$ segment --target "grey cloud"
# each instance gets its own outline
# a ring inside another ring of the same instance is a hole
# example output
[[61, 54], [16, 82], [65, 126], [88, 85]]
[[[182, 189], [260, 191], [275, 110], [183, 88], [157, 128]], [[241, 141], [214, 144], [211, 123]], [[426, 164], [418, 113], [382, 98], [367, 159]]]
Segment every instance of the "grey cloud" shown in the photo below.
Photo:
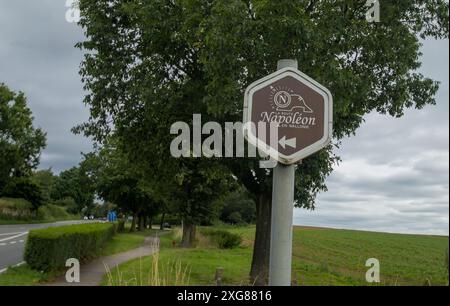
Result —
[[41, 157], [41, 168], [47, 168], [51, 167], [57, 172], [75, 166], [80, 160], [80, 151], [87, 152], [91, 150], [91, 142], [81, 136], [71, 135], [70, 128], [88, 119], [88, 111], [82, 104], [83, 94], [82, 86], [78, 72], [79, 66], [82, 59], [82, 53], [74, 47], [75, 43], [83, 39], [82, 29], [65, 21], [65, 0], [41, 0], [37, 1], [17, 0], [0, 2], [0, 81], [5, 83], [16, 91], [23, 91], [27, 95], [29, 105], [33, 112], [36, 125], [43, 128], [48, 134], [48, 145]]
[[448, 68], [448, 40], [446, 41], [428, 41], [424, 43], [424, 51], [422, 74], [442, 82], [437, 98], [437, 106], [428, 106], [422, 110], [407, 110], [403, 118], [397, 119], [373, 113], [367, 116], [365, 124], [358, 130], [356, 136], [343, 141], [342, 146], [338, 153], [344, 160], [327, 181], [329, 192], [319, 195], [316, 210], [312, 212], [297, 210], [295, 220], [297, 224], [408, 233], [439, 234], [448, 235], [449, 231], [449, 111]]

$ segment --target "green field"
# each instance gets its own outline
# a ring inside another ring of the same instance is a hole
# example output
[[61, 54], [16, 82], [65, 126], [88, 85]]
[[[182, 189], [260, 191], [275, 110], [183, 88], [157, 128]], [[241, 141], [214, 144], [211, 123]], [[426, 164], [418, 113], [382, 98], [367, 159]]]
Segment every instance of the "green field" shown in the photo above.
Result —
[[[448, 237], [391, 234], [344, 230], [296, 227], [294, 232], [293, 253], [293, 279], [300, 286], [323, 285], [369, 285], [365, 280], [366, 269], [365, 264], [367, 259], [376, 258], [381, 262], [381, 285], [444, 285], [448, 284], [448, 272], [446, 262], [446, 252], [449, 242]], [[251, 260], [254, 226], [245, 228], [228, 228], [228, 230], [241, 234], [244, 239], [243, 246], [232, 250], [221, 250], [206, 242], [200, 237], [199, 246], [194, 249], [181, 249], [172, 245], [172, 240], [179, 240], [179, 234], [172, 236], [161, 237], [161, 251], [159, 257], [159, 274], [174, 274], [175, 266], [181, 264], [182, 271], [186, 270], [189, 285], [213, 285], [216, 268], [220, 267], [224, 268], [224, 285], [250, 285], [248, 277]], [[148, 275], [152, 274], [154, 258], [148, 257], [126, 263], [113, 270], [111, 276], [105, 277], [104, 285], [148, 285], [152, 283]], [[175, 278], [175, 276], [163, 276], [163, 278]]]

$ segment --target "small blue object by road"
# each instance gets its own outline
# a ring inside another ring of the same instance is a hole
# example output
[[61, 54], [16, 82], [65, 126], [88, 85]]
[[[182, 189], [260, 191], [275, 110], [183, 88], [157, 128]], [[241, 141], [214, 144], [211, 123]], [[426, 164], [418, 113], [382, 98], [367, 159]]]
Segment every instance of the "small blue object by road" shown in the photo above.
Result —
[[117, 221], [117, 215], [115, 211], [110, 211], [109, 213], [108, 211], [107, 219], [109, 222], [113, 222]]

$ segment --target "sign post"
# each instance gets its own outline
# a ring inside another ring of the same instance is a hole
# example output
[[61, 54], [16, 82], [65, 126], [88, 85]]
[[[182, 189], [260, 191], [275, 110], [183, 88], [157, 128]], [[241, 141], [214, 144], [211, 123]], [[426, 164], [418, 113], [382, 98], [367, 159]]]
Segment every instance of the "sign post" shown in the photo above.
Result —
[[272, 213], [271, 230], [270, 258], [269, 275], [269, 286], [291, 286], [291, 280], [292, 244], [293, 221], [294, 199], [295, 165], [284, 165], [279, 163], [274, 169], [273, 177]]
[[[272, 209], [271, 230], [270, 257], [269, 274], [269, 286], [291, 286], [291, 281], [292, 246], [293, 224], [294, 196], [295, 172], [295, 165], [285, 165], [279, 162], [273, 171]], [[288, 67], [298, 69], [298, 62], [293, 60], [278, 61], [278, 70]]]
[[[270, 257], [269, 276], [269, 286], [291, 286], [292, 245], [295, 173], [295, 164], [325, 147], [331, 142], [332, 132], [333, 105], [332, 96], [329, 90], [298, 70], [298, 64], [296, 60], [279, 60], [276, 72], [250, 85], [246, 90], [244, 105], [244, 135], [249, 142], [263, 152], [278, 162], [273, 173], [273, 184]], [[275, 124], [277, 133], [270, 131]]]

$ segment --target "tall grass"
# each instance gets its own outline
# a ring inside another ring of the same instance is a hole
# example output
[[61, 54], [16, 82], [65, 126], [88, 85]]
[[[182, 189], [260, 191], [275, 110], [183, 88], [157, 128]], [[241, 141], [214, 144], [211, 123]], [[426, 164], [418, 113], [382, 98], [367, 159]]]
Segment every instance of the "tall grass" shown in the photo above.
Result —
[[21, 199], [0, 198], [0, 220], [26, 220], [31, 219], [35, 217], [32, 211], [32, 207], [31, 203], [25, 200]]
[[180, 260], [164, 262], [160, 261], [159, 250], [159, 239], [155, 239], [155, 243], [151, 246], [155, 248], [155, 252], [151, 257], [150, 267], [144, 266], [142, 258], [139, 259], [139, 265], [138, 269], [133, 271], [133, 277], [126, 279], [125, 278], [119, 267], [115, 268], [113, 273], [109, 267], [105, 266], [107, 278], [107, 285], [110, 286], [189, 286], [190, 280], [190, 269], [188, 265], [183, 265]]
[[447, 248], [445, 252], [445, 265], [447, 272], [446, 276], [447, 278], [447, 284], [445, 285], [449, 286], [449, 248]]

